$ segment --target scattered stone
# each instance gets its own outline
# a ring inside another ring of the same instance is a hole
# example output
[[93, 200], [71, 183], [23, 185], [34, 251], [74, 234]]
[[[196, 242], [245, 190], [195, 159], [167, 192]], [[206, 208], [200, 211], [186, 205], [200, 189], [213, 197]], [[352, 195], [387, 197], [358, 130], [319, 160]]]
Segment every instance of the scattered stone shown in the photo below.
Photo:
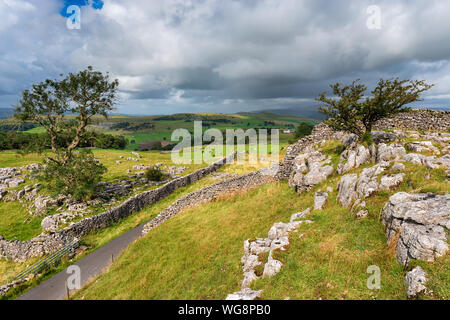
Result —
[[425, 273], [421, 267], [417, 266], [412, 270], [407, 273], [405, 277], [405, 283], [407, 287], [407, 297], [410, 299], [415, 298], [421, 293], [425, 292], [426, 288], [427, 289], [425, 285], [427, 281], [427, 278]]
[[268, 260], [264, 267], [263, 277], [271, 277], [277, 274], [281, 269], [281, 268], [283, 265], [279, 260], [273, 259], [270, 256]]
[[253, 300], [260, 296], [263, 290], [256, 291], [248, 288], [244, 288], [244, 289], [238, 292], [236, 292], [232, 294], [227, 295], [226, 300]]
[[363, 209], [363, 210], [358, 211], [356, 215], [356, 216], [358, 219], [365, 218], [368, 216], [368, 211], [367, 209]]
[[125, 184], [118, 183], [114, 183], [102, 181], [97, 184], [96, 194], [100, 197], [107, 199], [109, 199], [113, 197], [122, 196], [128, 195], [132, 188], [131, 181], [125, 181]]
[[431, 151], [434, 153], [438, 154], [440, 153], [439, 149], [435, 147], [431, 141], [414, 141], [416, 142], [409, 143], [407, 146], [408, 150], [414, 152], [422, 152]]
[[304, 217], [308, 214], [309, 214], [311, 210], [312, 209], [308, 208], [307, 209], [299, 213], [295, 213], [291, 215], [290, 222], [294, 222], [293, 221]]
[[34, 206], [35, 210], [34, 210], [33, 214], [38, 215], [44, 213], [49, 209], [54, 207], [58, 204], [57, 200], [54, 199], [48, 196], [43, 195], [37, 196], [34, 201]]
[[[259, 278], [255, 271], [255, 268], [263, 263], [259, 258], [260, 255], [269, 251], [268, 259], [266, 263], [265, 262], [262, 277], [271, 277], [278, 273], [283, 265], [281, 261], [272, 258], [273, 250], [280, 250], [284, 251], [286, 246], [289, 245], [289, 240], [288, 236], [290, 232], [297, 228], [302, 223], [308, 223], [312, 222], [308, 220], [300, 221], [293, 221], [296, 219], [303, 217], [310, 212], [310, 208], [309, 208], [300, 213], [291, 214], [290, 223], [275, 223], [268, 232], [268, 237], [266, 238], [247, 239], [244, 243], [244, 254], [241, 259], [244, 277], [241, 284], [242, 291], [248, 289], [252, 281]], [[235, 293], [232, 295], [236, 295], [240, 293]]]
[[339, 201], [342, 205], [344, 208], [348, 208], [352, 204], [355, 199], [356, 201], [356, 194], [355, 192], [358, 175], [356, 174], [349, 174], [342, 176], [342, 177], [339, 182], [337, 187], [338, 191], [338, 195], [337, 196]]
[[426, 165], [428, 168], [433, 169], [441, 167], [450, 168], [450, 154], [447, 154], [440, 158], [436, 158], [435, 156], [426, 156], [421, 154], [413, 153], [409, 153], [409, 154], [404, 155], [403, 160], [416, 164], [421, 165]]
[[398, 140], [399, 137], [395, 134], [389, 132], [381, 131], [373, 131], [371, 132], [372, 140], [376, 143], [385, 143], [390, 142], [396, 140]]
[[376, 158], [376, 162], [378, 163], [383, 161], [394, 160], [399, 160], [401, 159], [406, 155], [406, 151], [404, 147], [400, 144], [392, 144], [388, 145], [384, 143], [380, 143], [379, 145], [378, 143], [378, 149]]
[[325, 180], [328, 176], [332, 174], [334, 170], [332, 166], [330, 165], [331, 161], [330, 157], [327, 157], [323, 154], [317, 151], [308, 150], [308, 152], [298, 155], [295, 159], [295, 168], [289, 180], [289, 186], [296, 188], [298, 193], [310, 189], [317, 184]]
[[405, 165], [403, 163], [399, 162], [395, 162], [390, 169], [392, 171], [404, 171], [405, 169]]
[[362, 164], [371, 161], [371, 154], [368, 148], [358, 144], [354, 143], [347, 148], [341, 155], [337, 169], [337, 174], [342, 174], [347, 172], [354, 168], [358, 167]]
[[359, 140], [359, 137], [355, 134], [350, 133], [345, 135], [341, 138], [341, 142], [346, 146], [350, 146], [351, 145]]
[[395, 175], [389, 176], [391, 175], [385, 175], [381, 177], [380, 181], [379, 190], [388, 190], [399, 185], [403, 180], [404, 176], [404, 173], [400, 173]]
[[151, 166], [149, 165], [137, 165], [133, 166], [133, 169], [136, 170], [147, 170], [151, 168]]
[[322, 209], [326, 202], [328, 198], [328, 193], [326, 192], [317, 192], [315, 193], [314, 202], [314, 210], [322, 210]]
[[379, 184], [378, 180], [378, 176], [388, 168], [390, 164], [383, 161], [371, 167], [363, 169], [358, 179], [358, 174], [349, 174], [342, 176], [338, 184], [338, 200], [344, 208], [349, 208], [356, 199], [368, 197], [377, 191], [382, 190], [389, 189], [399, 184], [403, 180], [404, 174], [402, 173], [391, 176], [386, 175], [382, 176]]

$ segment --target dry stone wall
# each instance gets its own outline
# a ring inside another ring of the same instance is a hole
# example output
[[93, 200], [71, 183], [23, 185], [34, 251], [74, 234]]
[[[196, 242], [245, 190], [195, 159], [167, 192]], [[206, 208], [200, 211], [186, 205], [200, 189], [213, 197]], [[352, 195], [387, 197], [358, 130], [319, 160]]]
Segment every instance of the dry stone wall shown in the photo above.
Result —
[[277, 171], [277, 165], [273, 166], [273, 167], [256, 171], [240, 176], [231, 178], [205, 187], [199, 190], [190, 193], [180, 198], [167, 208], [161, 211], [159, 215], [150, 221], [144, 226], [143, 233], [144, 234], [177, 214], [187, 208], [211, 201], [223, 194], [241, 191], [260, 186], [274, 180], [274, 177]]
[[333, 131], [330, 127], [323, 123], [320, 123], [313, 128], [311, 135], [304, 137], [288, 147], [284, 158], [280, 165], [279, 172], [278, 170], [277, 177], [279, 179], [288, 179], [294, 167], [295, 158], [308, 147], [309, 147], [324, 140], [326, 140], [339, 138], [344, 134]]
[[92, 231], [107, 227], [121, 219], [141, 210], [145, 207], [158, 201], [166, 197], [179, 188], [188, 185], [217, 170], [224, 165], [233, 161], [237, 153], [234, 153], [205, 168], [199, 169], [188, 175], [175, 179], [156, 189], [144, 192], [129, 199], [120, 205], [105, 212], [92, 217], [88, 217], [61, 230], [47, 234], [43, 234], [28, 241], [8, 241], [0, 238], [0, 259], [6, 259], [18, 262], [25, 261], [33, 257], [37, 257], [54, 252], [62, 248], [66, 243], [74, 238], [79, 238], [87, 234]]
[[438, 111], [423, 109], [414, 109], [409, 112], [401, 113], [393, 117], [382, 119], [375, 123], [373, 130], [394, 129], [417, 130], [444, 131], [448, 131], [450, 128], [450, 111]]

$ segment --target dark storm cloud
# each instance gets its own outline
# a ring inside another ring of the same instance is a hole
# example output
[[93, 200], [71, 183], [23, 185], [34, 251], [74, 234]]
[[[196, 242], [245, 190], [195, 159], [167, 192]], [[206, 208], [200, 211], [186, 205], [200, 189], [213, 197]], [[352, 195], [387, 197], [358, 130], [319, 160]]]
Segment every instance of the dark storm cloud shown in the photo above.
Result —
[[[33, 83], [48, 77], [57, 77], [60, 72], [75, 71], [90, 65], [100, 70], [109, 72], [120, 80], [121, 100], [119, 111], [131, 113], [166, 113], [183, 111], [246, 111], [267, 108], [311, 108], [318, 93], [329, 90], [328, 85], [337, 81], [350, 82], [358, 77], [372, 87], [380, 77], [423, 78], [438, 85], [427, 95], [426, 106], [446, 106], [450, 97], [450, 18], [450, 3], [442, 1], [395, 1], [262, 0], [232, 1], [207, 0], [197, 1], [175, 0], [153, 1], [105, 1], [102, 10], [95, 10], [88, 6], [82, 7], [81, 30], [67, 30], [64, 17], [59, 14], [62, 7], [61, 0], [40, 1], [4, 0], [0, 2], [0, 101], [15, 100], [19, 92]], [[370, 30], [367, 26], [367, 7], [377, 4], [381, 13], [381, 30]]]

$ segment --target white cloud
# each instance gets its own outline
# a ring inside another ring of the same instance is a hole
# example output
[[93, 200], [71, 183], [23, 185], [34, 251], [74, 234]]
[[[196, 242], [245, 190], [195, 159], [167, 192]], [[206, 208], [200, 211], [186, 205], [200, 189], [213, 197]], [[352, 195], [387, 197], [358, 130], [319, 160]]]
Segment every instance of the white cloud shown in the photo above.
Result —
[[[65, 19], [59, 15], [62, 5], [61, 1], [55, 0], [40, 1], [0, 0], [0, 94], [16, 94], [34, 82], [69, 71], [76, 71], [89, 65], [118, 77], [124, 100], [132, 107], [144, 104], [171, 107], [202, 108], [220, 105], [230, 108], [254, 108], [271, 103], [277, 106], [308, 103], [330, 83], [337, 80], [346, 81], [359, 77], [372, 84], [378, 77], [417, 77], [438, 83], [429, 96], [435, 99], [446, 99], [450, 91], [449, 67], [450, 53], [450, 18], [450, 1], [361, 1], [289, 0], [235, 1], [203, 0], [126, 1], [106, 0], [101, 11], [87, 6], [82, 7], [81, 30], [68, 30], [65, 26]], [[382, 30], [370, 30], [366, 27], [367, 7], [374, 4], [380, 6], [382, 17]]]

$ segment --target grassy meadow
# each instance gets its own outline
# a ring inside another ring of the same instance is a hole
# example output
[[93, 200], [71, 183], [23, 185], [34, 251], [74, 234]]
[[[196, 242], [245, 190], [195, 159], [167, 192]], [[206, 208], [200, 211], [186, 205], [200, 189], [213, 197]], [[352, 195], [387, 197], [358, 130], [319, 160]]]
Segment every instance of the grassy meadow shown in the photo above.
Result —
[[[403, 281], [406, 270], [398, 264], [392, 249], [387, 246], [383, 227], [380, 220], [380, 211], [390, 196], [398, 191], [415, 192], [444, 192], [450, 189], [444, 170], [433, 170], [407, 163], [405, 179], [396, 190], [379, 192], [366, 200], [369, 216], [365, 219], [358, 219], [336, 202], [336, 186], [341, 176], [335, 174], [309, 192], [298, 195], [283, 182], [269, 184], [242, 194], [230, 194], [212, 202], [183, 211], [131, 245], [113, 264], [109, 270], [75, 295], [74, 299], [223, 299], [228, 294], [239, 290], [243, 276], [240, 260], [243, 254], [243, 241], [249, 238], [265, 236], [274, 222], [287, 222], [290, 215], [312, 206], [315, 191], [324, 190], [330, 185], [334, 190], [322, 211], [313, 211], [307, 218], [313, 220], [313, 224], [302, 224], [297, 231], [290, 234], [290, 244], [286, 252], [277, 254], [277, 258], [285, 264], [276, 277], [256, 280], [251, 286], [255, 289], [263, 289], [261, 299], [381, 299], [407, 299]], [[448, 299], [450, 293], [448, 286], [450, 263], [448, 254], [432, 263], [412, 261], [411, 267], [419, 263], [431, 277], [430, 286], [434, 294], [424, 298]], [[367, 269], [371, 264], [381, 268], [381, 290], [369, 290], [365, 284], [369, 276]], [[327, 145], [328, 152], [338, 156], [338, 149]], [[366, 165], [350, 172], [360, 173]]]

